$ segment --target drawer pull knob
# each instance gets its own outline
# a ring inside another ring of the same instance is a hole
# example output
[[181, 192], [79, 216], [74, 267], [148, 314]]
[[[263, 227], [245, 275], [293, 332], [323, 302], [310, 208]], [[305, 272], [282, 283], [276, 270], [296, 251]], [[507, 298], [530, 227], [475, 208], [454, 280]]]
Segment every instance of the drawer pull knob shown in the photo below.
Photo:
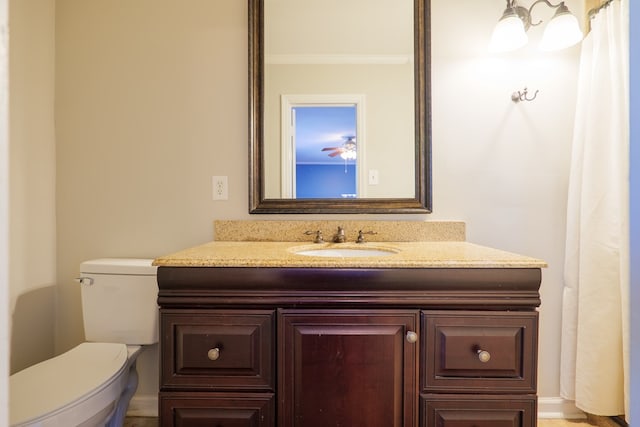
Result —
[[220, 349], [216, 347], [217, 348], [210, 349], [207, 354], [208, 358], [213, 361], [218, 360], [220, 356]]
[[406, 339], [409, 343], [413, 343], [417, 342], [418, 338], [417, 333], [412, 331], [408, 331], [406, 335]]
[[490, 360], [491, 356], [489, 352], [484, 350], [479, 349], [477, 350], [478, 358], [482, 363], [486, 363]]

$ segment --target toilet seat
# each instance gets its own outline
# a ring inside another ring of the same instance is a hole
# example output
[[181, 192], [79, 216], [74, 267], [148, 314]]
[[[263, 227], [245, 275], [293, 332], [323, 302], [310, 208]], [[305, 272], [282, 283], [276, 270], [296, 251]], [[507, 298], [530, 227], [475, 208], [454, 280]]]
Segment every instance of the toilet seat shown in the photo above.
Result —
[[90, 423], [92, 419], [105, 416], [114, 410], [123, 388], [120, 382], [128, 380], [124, 374], [128, 368], [128, 350], [126, 344], [112, 343], [83, 343], [63, 354], [11, 375], [9, 383], [12, 398], [10, 402], [10, 426], [36, 425], [41, 427], [50, 426], [77, 426]]

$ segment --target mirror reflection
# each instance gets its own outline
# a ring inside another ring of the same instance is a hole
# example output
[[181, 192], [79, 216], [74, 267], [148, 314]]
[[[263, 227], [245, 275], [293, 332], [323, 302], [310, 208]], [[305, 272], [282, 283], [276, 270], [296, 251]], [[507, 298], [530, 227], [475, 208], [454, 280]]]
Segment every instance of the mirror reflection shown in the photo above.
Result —
[[[289, 179], [282, 179], [282, 198], [355, 198], [359, 196], [358, 163], [362, 156], [358, 156], [357, 137], [356, 129], [358, 108], [357, 104], [343, 103], [345, 104], [296, 104], [290, 108], [291, 137], [285, 138], [291, 141], [293, 155], [290, 164], [283, 162], [282, 169], [292, 167], [293, 176]], [[287, 148], [283, 146], [283, 151]]]
[[[368, 209], [384, 211], [386, 201], [388, 209], [428, 210], [428, 174], [424, 167], [429, 157], [428, 149], [427, 96], [424, 77], [426, 72], [425, 0], [364, 0], [251, 0], [250, 70], [252, 85], [250, 89], [252, 131], [252, 212], [259, 212], [268, 205], [279, 206], [279, 212], [309, 211], [310, 200], [316, 200], [315, 211], [335, 211], [321, 201], [333, 202], [337, 211]], [[350, 121], [341, 116], [352, 115]]]

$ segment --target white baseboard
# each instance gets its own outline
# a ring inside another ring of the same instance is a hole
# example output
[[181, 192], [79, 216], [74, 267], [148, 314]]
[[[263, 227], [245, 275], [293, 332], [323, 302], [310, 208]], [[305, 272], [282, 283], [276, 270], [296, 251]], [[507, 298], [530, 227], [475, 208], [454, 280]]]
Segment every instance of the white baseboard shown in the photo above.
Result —
[[586, 419], [586, 414], [575, 406], [574, 402], [560, 397], [538, 397], [538, 419]]
[[157, 395], [134, 395], [129, 404], [127, 412], [127, 416], [136, 417], [158, 417], [158, 399]]

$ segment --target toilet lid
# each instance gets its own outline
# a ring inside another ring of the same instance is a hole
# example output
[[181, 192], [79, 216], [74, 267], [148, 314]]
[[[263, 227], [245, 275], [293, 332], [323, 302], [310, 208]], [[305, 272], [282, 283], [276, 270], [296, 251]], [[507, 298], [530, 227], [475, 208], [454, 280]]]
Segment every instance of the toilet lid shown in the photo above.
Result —
[[68, 352], [11, 375], [9, 383], [10, 391], [10, 425], [27, 421], [67, 406], [89, 394], [120, 372], [127, 364], [127, 348], [125, 344], [111, 343], [82, 343]]

